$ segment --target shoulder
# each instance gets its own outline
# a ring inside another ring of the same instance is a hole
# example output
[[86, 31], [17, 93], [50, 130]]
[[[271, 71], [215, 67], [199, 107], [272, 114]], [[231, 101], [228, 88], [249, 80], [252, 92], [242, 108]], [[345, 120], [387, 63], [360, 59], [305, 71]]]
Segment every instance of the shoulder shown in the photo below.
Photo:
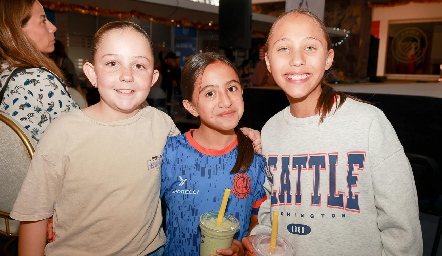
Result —
[[284, 113], [285, 111], [289, 111], [289, 106], [286, 107], [278, 112], [269, 119], [264, 125], [262, 129], [262, 133], [263, 132], [269, 129], [274, 129], [272, 128], [276, 125], [280, 125], [284, 118]]
[[187, 144], [185, 136], [187, 135], [183, 134], [177, 134], [179, 135], [171, 136], [170, 136], [167, 138], [166, 147], [176, 147], [185, 143]]
[[167, 131], [169, 136], [171, 135], [175, 135], [179, 134], [179, 131], [172, 119], [171, 117], [162, 111], [150, 106], [146, 106], [141, 109], [142, 113], [142, 118], [144, 118], [147, 122], [151, 123], [152, 127], [155, 129], [162, 129], [165, 131]]
[[53, 120], [50, 125], [49, 128], [55, 126], [59, 127], [62, 126], [67, 125], [71, 125], [75, 123], [80, 122], [80, 120], [84, 120], [86, 119], [80, 109], [72, 109], [68, 112], [65, 112], [61, 113], [58, 117]]
[[10, 80], [12, 82], [21, 82], [28, 83], [32, 83], [33, 81], [39, 83], [43, 80], [54, 81], [61, 81], [61, 79], [56, 75], [47, 69], [45, 68], [11, 68], [13, 69], [8, 69], [3, 72], [1, 76], [2, 81], [8, 78], [12, 73], [12, 76]]
[[356, 116], [361, 119], [366, 118], [368, 119], [379, 118], [383, 119], [386, 118], [385, 115], [382, 110], [377, 107], [376, 106], [369, 103], [356, 100], [351, 98], [347, 98], [343, 105], [336, 112], [340, 114], [341, 115], [349, 117], [354, 116]]

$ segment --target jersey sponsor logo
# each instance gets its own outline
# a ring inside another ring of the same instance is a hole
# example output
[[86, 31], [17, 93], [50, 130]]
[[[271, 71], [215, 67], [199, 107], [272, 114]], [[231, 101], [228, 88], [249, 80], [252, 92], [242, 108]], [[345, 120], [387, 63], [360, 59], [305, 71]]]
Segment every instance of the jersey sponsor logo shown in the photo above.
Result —
[[196, 195], [200, 194], [200, 191], [198, 190], [193, 190], [185, 189], [181, 190], [177, 189], [178, 190], [173, 190], [172, 193], [175, 194], [183, 194]]
[[[185, 189], [180, 189], [182, 188], [178, 189], [172, 190], [172, 193], [175, 194], [183, 194], [192, 195], [196, 195], [200, 194], [200, 192], [199, 190]], [[184, 188], [188, 187], [186, 186], [185, 185], [187, 181], [187, 178], [183, 178], [182, 176], [178, 176], [178, 186]]]
[[187, 180], [188, 179], [185, 179], [180, 176], [179, 175], [179, 179], [180, 181], [179, 186], [183, 186]]
[[250, 194], [251, 188], [251, 180], [249, 176], [247, 174], [243, 173], [239, 173], [234, 177], [233, 184], [232, 192], [237, 198], [242, 199], [246, 197]]
[[311, 228], [309, 226], [301, 224], [289, 224], [288, 226], [287, 224], [287, 229], [290, 233], [298, 235], [307, 235], [311, 232]]

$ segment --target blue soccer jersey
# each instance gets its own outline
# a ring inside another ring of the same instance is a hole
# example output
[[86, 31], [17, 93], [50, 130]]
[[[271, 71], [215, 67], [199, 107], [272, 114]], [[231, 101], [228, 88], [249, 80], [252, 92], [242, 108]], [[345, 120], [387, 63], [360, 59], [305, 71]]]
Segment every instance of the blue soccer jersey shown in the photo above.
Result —
[[225, 188], [231, 189], [226, 212], [236, 217], [240, 223], [240, 229], [235, 235], [235, 239], [240, 240], [247, 235], [250, 223], [251, 214], [257, 214], [260, 204], [265, 198], [265, 192], [263, 186], [265, 175], [265, 159], [256, 153], [253, 162], [248, 170], [243, 173], [230, 174], [237, 157], [237, 140], [223, 150], [209, 150], [198, 145], [189, 132], [185, 134], [168, 138], [163, 154], [161, 188], [161, 197], [165, 197], [167, 206], [166, 217], [166, 241], [165, 255], [199, 255], [200, 231], [198, 220], [200, 215], [208, 211], [218, 211], [223, 197]]

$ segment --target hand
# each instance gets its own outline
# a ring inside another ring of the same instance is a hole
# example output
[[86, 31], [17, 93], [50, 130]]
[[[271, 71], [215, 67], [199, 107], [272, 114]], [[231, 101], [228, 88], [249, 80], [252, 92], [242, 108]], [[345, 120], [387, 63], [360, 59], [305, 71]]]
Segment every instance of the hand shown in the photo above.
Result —
[[246, 255], [249, 256], [255, 256], [254, 249], [252, 245], [252, 241], [255, 236], [247, 236], [242, 239], [242, 243], [245, 248], [247, 253]]
[[255, 152], [261, 154], [262, 152], [261, 136], [259, 131], [250, 128], [244, 127], [241, 128], [241, 130], [244, 134], [246, 136], [252, 141]]
[[47, 239], [48, 243], [56, 241], [55, 240], [55, 235], [53, 229], [53, 217], [51, 217], [48, 219], [47, 228]]
[[219, 249], [215, 252], [220, 255], [225, 255], [240, 256], [244, 256], [245, 254], [244, 248], [241, 242], [235, 239], [234, 239], [230, 248], [228, 249]]

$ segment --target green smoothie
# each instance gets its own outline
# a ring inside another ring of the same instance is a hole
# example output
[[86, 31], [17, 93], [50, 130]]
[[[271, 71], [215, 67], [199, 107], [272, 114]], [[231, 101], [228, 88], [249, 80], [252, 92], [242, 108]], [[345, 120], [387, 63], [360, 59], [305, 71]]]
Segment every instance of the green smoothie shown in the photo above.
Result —
[[217, 249], [227, 249], [231, 246], [234, 234], [239, 230], [239, 221], [233, 216], [229, 214], [225, 215], [221, 226], [217, 226], [216, 223], [218, 212], [206, 212], [200, 216], [199, 223], [201, 230], [200, 252], [200, 256], [209, 256], [210, 254], [217, 255], [216, 252]]

